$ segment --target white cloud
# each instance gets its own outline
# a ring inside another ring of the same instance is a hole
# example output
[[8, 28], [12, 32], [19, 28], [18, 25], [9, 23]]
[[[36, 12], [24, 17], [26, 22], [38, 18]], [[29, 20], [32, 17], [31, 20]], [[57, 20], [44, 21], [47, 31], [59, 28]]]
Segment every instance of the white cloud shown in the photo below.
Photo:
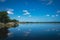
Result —
[[30, 14], [29, 17], [32, 17]]
[[55, 17], [60, 16], [58, 14], [52, 15], [47, 14], [46, 16], [49, 17], [50, 16], [51, 17]]
[[51, 17], [56, 17], [60, 15], [55, 14], [57, 15], [51, 15]]
[[13, 13], [14, 9], [8, 9], [7, 12], [9, 14], [15, 14]]
[[24, 14], [22, 15], [30, 15], [30, 12], [27, 10], [23, 10]]
[[53, 1], [52, 0], [48, 0], [50, 1], [46, 4], [49, 5], [53, 3]]
[[19, 19], [21, 16], [18, 16]]
[[8, 14], [15, 14], [11, 11], [7, 11]]
[[0, 2], [5, 2], [7, 0], [0, 0]]
[[28, 10], [23, 10], [23, 15], [30, 17], [32, 17], [32, 16]]
[[56, 14], [55, 16], [60, 16]]
[[48, 13], [46, 16], [50, 16]]

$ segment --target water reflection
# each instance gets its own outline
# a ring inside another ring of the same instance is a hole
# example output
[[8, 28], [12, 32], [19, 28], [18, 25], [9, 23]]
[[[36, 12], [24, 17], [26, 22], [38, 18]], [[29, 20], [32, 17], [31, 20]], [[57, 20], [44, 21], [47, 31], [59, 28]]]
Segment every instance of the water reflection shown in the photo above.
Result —
[[0, 40], [4, 40], [9, 36], [7, 34], [9, 33], [8, 28], [1, 28], [0, 31]]
[[0, 31], [0, 40], [6, 40], [4, 39], [9, 40], [60, 40], [60, 24], [22, 24], [14, 28], [1, 28]]
[[[13, 33], [10, 33], [8, 29], [11, 27], [3, 27], [5, 28], [0, 28], [0, 40], [6, 40], [8, 36], [9, 36]], [[15, 25], [12, 27], [17, 27], [19, 25]]]

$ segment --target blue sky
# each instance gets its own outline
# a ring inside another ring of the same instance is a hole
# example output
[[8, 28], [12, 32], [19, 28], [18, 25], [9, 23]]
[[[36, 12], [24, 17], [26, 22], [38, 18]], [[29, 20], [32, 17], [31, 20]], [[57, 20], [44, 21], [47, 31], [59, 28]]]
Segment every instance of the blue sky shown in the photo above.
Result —
[[50, 21], [48, 22], [56, 21], [54, 22], [59, 21], [60, 21], [60, 0], [0, 0], [0, 11], [5, 11], [3, 10], [7, 11], [7, 12], [9, 15], [11, 19], [16, 19], [20, 21], [28, 21], [41, 22], [46, 22]]

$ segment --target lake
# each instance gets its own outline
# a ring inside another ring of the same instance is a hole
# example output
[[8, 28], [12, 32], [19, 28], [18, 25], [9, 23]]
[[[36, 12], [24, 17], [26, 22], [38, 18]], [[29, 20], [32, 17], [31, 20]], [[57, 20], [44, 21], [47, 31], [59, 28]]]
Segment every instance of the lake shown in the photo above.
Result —
[[[3, 35], [3, 32], [2, 34], [3, 36], [0, 36], [2, 38], [4, 38], [4, 40], [60, 40], [60, 24], [57, 23], [53, 24], [55, 23], [46, 24], [48, 23], [44, 24], [46, 23], [42, 23], [38, 24], [19, 24], [19, 26], [14, 28], [10, 28], [6, 30], [3, 31], [8, 31]], [[6, 36], [4, 36], [4, 35], [5, 35]]]

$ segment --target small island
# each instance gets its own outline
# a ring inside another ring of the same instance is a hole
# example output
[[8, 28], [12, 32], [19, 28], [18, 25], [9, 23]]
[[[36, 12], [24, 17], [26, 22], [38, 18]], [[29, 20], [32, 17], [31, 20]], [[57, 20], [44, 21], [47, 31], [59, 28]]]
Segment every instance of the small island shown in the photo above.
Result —
[[7, 28], [11, 27], [15, 27], [18, 26], [19, 22], [18, 20], [14, 19], [10, 19], [10, 17], [9, 17], [7, 12], [5, 11], [1, 11], [0, 14], [0, 29], [3, 28], [7, 27]]

